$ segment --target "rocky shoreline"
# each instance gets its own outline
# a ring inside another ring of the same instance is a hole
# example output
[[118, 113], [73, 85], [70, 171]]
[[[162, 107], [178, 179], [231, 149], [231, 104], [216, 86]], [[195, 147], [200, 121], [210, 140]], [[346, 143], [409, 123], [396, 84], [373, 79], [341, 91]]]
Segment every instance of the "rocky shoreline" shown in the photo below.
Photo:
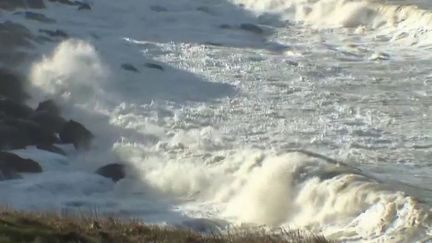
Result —
[[[27, 82], [25, 78], [17, 73], [28, 71], [26, 67], [32, 60], [33, 53], [31, 49], [36, 45], [45, 42], [58, 42], [69, 36], [63, 30], [41, 29], [36, 33], [20, 23], [5, 20], [0, 23], [0, 40], [2, 44], [0, 51], [0, 180], [21, 179], [21, 173], [39, 173], [43, 171], [38, 161], [22, 158], [15, 154], [10, 150], [23, 149], [29, 146], [34, 146], [39, 149], [65, 156], [69, 156], [60, 146], [68, 144], [75, 146], [76, 152], [90, 149], [94, 134], [78, 121], [64, 119], [61, 114], [61, 108], [52, 100], [41, 100], [37, 107], [30, 107], [25, 103], [30, 97], [26, 91]], [[81, 1], [61, 0], [14, 0], [0, 1], [0, 12], [7, 12], [16, 15], [22, 15], [27, 19], [41, 23], [55, 23], [55, 20], [48, 18], [38, 11], [46, 8], [48, 3], [62, 4], [68, 7], [76, 8], [76, 11], [91, 10], [90, 4]], [[125, 177], [125, 165], [121, 163], [113, 163], [99, 169], [95, 172], [117, 181]]]
[[[28, 97], [23, 90], [22, 80], [16, 74], [4, 69], [0, 69], [1, 84], [2, 88], [0, 94], [0, 180], [16, 179], [21, 177], [19, 173], [38, 173], [42, 172], [42, 168], [37, 161], [22, 158], [10, 152], [12, 150], [19, 149], [23, 149], [29, 146], [34, 146], [38, 149], [67, 156], [67, 153], [59, 146], [67, 144], [73, 145], [77, 152], [90, 149], [94, 135], [82, 124], [73, 120], [67, 120], [61, 116], [61, 111], [58, 105], [52, 100], [47, 100], [40, 102], [36, 108], [30, 107], [24, 103], [26, 97]], [[115, 181], [122, 179], [125, 175], [124, 165], [118, 163], [105, 166], [97, 170], [96, 173], [109, 178]]]

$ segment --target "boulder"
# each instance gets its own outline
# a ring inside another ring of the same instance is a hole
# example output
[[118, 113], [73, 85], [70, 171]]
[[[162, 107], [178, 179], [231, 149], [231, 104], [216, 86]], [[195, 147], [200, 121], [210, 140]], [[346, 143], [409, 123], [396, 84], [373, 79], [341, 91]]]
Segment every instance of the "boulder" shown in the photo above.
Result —
[[35, 122], [41, 126], [44, 130], [49, 132], [52, 133], [59, 133], [62, 129], [66, 122], [62, 117], [53, 114], [47, 111], [36, 111], [31, 115], [29, 119]]
[[81, 124], [75, 121], [71, 120], [67, 122], [66, 122], [59, 134], [60, 138], [63, 143], [72, 143], [75, 147], [77, 149], [89, 149], [91, 144], [91, 142], [94, 137], [94, 135], [87, 129]]
[[124, 164], [114, 163], [102, 167], [97, 170], [96, 171], [95, 173], [105, 177], [109, 178], [113, 181], [116, 182], [122, 179], [126, 176], [126, 169]]
[[3, 174], [7, 173], [16, 172], [21, 173], [19, 172], [32, 173], [38, 173], [42, 172], [42, 167], [37, 162], [30, 159], [24, 159], [15, 154], [7, 152], [0, 152], [0, 169], [3, 173]]
[[20, 149], [32, 144], [31, 140], [24, 131], [21, 130], [13, 126], [8, 125], [4, 123], [0, 122], [0, 150], [3, 149]]
[[11, 127], [16, 129], [20, 132], [24, 134], [29, 140], [28, 142], [32, 145], [41, 144], [52, 144], [60, 141], [58, 139], [51, 131], [45, 129], [37, 123], [31, 120], [19, 119], [11, 118], [7, 118], [0, 121], [0, 124], [6, 127]]
[[16, 101], [22, 102], [29, 96], [25, 93], [23, 85], [24, 85], [24, 80], [20, 77], [14, 73], [6, 69], [2, 68], [0, 68], [0, 95]]
[[0, 96], [0, 112], [4, 114], [5, 116], [17, 118], [24, 118], [29, 117], [31, 113], [32, 114], [33, 110], [29, 107], [20, 103], [17, 101], [11, 99], [4, 96]]
[[36, 111], [45, 111], [50, 113], [51, 114], [56, 115], [60, 115], [60, 109], [56, 103], [52, 100], [47, 100], [39, 103], [37, 109], [36, 107]]

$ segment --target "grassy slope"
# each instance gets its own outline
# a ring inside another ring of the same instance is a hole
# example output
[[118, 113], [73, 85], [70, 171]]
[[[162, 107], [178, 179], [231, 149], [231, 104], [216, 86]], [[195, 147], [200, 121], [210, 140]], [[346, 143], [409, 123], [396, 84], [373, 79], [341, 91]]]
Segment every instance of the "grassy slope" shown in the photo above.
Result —
[[15, 243], [25, 242], [44, 243], [62, 243], [67, 242], [80, 243], [113, 242], [117, 243], [128, 242], [151, 242], [196, 243], [200, 242], [217, 243], [227, 242], [238, 243], [258, 243], [298, 242], [307, 243], [311, 242], [320, 243], [329, 242], [323, 238], [301, 233], [298, 231], [285, 232], [285, 234], [279, 235], [266, 234], [261, 232], [241, 232], [225, 235], [216, 235], [204, 236], [188, 231], [170, 228], [163, 228], [155, 226], [150, 226], [135, 222], [121, 222], [112, 218], [98, 219], [66, 217], [62, 217], [44, 214], [24, 213], [11, 210], [0, 210], [0, 242]]

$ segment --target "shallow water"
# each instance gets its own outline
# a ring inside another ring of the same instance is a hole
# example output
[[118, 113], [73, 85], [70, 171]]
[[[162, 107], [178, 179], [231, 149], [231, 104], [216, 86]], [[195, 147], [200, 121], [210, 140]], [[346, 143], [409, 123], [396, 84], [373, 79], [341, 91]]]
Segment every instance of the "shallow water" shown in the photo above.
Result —
[[[181, 225], [198, 229], [224, 228], [231, 224], [253, 224], [304, 228], [331, 238], [346, 241], [387, 242], [430, 241], [430, 210], [432, 203], [432, 169], [431, 164], [432, 144], [431, 71], [429, 63], [431, 45], [432, 11], [398, 6], [414, 4], [426, 9], [431, 7], [427, 1], [358, 1], [324, 0], [319, 1], [279, 0], [260, 1], [256, 0], [211, 1], [185, 0], [173, 2], [127, 0], [121, 3], [113, 1], [93, 1], [92, 12], [79, 12], [54, 3], [41, 12], [57, 20], [56, 27], [65, 30], [77, 39], [65, 41], [59, 45], [43, 44], [35, 53], [46, 57], [36, 59], [31, 70], [27, 70], [33, 86], [29, 88], [36, 102], [44, 98], [55, 98], [63, 105], [64, 115], [82, 121], [97, 135], [94, 150], [84, 154], [74, 154], [66, 158], [31, 149], [15, 152], [41, 161], [46, 172], [39, 175], [28, 175], [23, 180], [0, 182], [1, 201], [18, 208], [67, 212], [93, 210], [104, 213], [142, 218], [145, 222]], [[116, 185], [92, 173], [97, 167], [119, 159], [126, 161], [133, 167], [129, 177]], [[242, 23], [258, 24], [265, 32], [259, 34], [240, 29]], [[6, 13], [2, 18], [9, 18], [37, 29], [41, 25]], [[139, 68], [139, 73], [125, 71], [120, 66], [128, 62]], [[292, 152], [300, 149], [324, 155], [329, 158], [318, 157], [314, 154]], [[164, 70], [148, 68], [147, 63], [160, 64]], [[206, 218], [212, 221], [200, 221], [195, 218]]]

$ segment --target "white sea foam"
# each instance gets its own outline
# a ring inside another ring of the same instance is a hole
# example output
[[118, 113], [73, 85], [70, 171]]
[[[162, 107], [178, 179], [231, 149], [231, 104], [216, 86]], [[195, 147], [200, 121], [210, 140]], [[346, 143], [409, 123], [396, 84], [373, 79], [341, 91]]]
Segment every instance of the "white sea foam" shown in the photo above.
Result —
[[298, 0], [285, 0], [281, 1], [277, 0], [264, 1], [254, 0], [231, 0], [237, 4], [241, 4], [250, 10], [258, 14], [271, 13], [279, 15], [282, 19], [300, 22], [312, 27], [323, 29], [344, 27], [349, 28], [358, 28], [358, 31], [377, 31], [372, 34], [379, 35], [388, 35], [391, 40], [401, 43], [402, 42], [409, 44], [431, 44], [432, 38], [430, 33], [432, 29], [432, 12], [429, 10], [424, 10], [414, 5], [401, 5], [386, 3], [382, 1], [354, 0], [314, 0], [310, 1]]

